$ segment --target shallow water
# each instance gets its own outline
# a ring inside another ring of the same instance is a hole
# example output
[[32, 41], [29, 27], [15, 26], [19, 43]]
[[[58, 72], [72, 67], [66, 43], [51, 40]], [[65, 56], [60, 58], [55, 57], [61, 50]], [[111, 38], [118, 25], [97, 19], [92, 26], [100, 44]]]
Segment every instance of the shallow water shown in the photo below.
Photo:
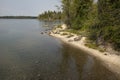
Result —
[[[101, 62], [92, 57], [88, 55], [84, 52], [67, 44], [64, 43], [57, 39], [46, 34], [39, 34], [44, 31], [45, 31], [50, 28], [42, 25], [46, 22], [44, 22], [33, 19], [7, 19], [0, 19], [0, 80], [118, 80], [117, 76], [102, 65], [101, 66]], [[52, 26], [52, 23], [49, 23], [50, 27]]]

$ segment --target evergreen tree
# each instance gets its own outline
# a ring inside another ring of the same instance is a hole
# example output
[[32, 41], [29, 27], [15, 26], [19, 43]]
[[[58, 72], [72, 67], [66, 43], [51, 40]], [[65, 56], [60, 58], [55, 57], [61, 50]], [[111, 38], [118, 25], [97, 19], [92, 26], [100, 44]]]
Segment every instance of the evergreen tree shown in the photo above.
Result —
[[114, 47], [120, 49], [120, 30], [119, 32], [120, 28], [120, 0], [99, 0], [98, 3], [98, 14], [99, 24], [98, 28], [99, 26], [98, 33], [99, 31], [98, 35], [98, 39], [99, 37], [106, 42], [108, 42], [114, 44]]
[[99, 0], [98, 3], [98, 11], [99, 17], [98, 17], [100, 21], [100, 22], [102, 25], [103, 26], [109, 25], [107, 26], [111, 25], [109, 26], [114, 25], [120, 25], [120, 0]]
[[89, 12], [93, 2], [93, 0], [62, 0], [63, 11], [65, 18], [65, 23], [71, 28], [76, 29], [80, 29], [83, 25], [82, 26], [83, 22], [87, 19], [87, 16]]
[[72, 21], [73, 25], [72, 24], [73, 29], [80, 29], [85, 26], [83, 25], [86, 20], [88, 19], [88, 15], [92, 6], [93, 2], [93, 0], [73, 0], [73, 6], [72, 4], [73, 8], [73, 13], [74, 15], [72, 20], [74, 21]]
[[71, 10], [70, 9], [72, 0], [62, 0], [62, 2], [63, 14], [65, 23], [70, 29], [71, 25], [71, 18], [72, 14], [70, 12]]

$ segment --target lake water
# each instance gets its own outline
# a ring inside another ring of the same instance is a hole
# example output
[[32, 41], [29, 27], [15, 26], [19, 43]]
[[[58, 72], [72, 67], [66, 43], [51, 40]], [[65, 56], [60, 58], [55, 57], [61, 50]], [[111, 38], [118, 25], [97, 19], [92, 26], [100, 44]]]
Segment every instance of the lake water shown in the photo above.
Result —
[[[44, 22], [33, 19], [7, 19], [0, 19], [0, 80], [118, 80], [117, 76], [102, 65], [101, 66], [101, 62], [88, 55], [84, 52], [67, 44], [64, 43], [57, 39], [46, 34], [39, 34], [44, 31], [45, 31], [50, 28], [48, 27], [43, 26]], [[49, 24], [50, 25], [53, 23]]]

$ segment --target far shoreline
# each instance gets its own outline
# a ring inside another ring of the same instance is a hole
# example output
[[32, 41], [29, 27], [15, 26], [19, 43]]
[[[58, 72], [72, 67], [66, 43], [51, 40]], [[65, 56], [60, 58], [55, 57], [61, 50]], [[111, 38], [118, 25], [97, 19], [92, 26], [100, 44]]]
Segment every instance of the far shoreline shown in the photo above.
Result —
[[37, 19], [37, 17], [35, 16], [0, 16], [0, 19]]

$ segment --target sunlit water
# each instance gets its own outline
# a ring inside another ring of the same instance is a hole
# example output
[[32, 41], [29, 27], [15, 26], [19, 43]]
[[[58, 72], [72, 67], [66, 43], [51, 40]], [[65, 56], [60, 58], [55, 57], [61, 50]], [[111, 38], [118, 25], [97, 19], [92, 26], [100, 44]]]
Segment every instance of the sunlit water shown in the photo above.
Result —
[[[100, 61], [99, 61], [88, 55], [84, 52], [76, 48], [71, 47], [71, 46], [66, 44], [55, 38], [50, 36], [47, 34], [41, 34], [41, 32], [45, 31], [50, 28], [48, 27], [44, 27], [42, 21], [25, 19], [20, 19], [22, 20], [16, 19], [0, 19], [0, 80], [118, 80], [118, 79], [115, 74], [110, 71], [103, 66], [101, 65]], [[51, 25], [50, 22], [49, 25]]]

